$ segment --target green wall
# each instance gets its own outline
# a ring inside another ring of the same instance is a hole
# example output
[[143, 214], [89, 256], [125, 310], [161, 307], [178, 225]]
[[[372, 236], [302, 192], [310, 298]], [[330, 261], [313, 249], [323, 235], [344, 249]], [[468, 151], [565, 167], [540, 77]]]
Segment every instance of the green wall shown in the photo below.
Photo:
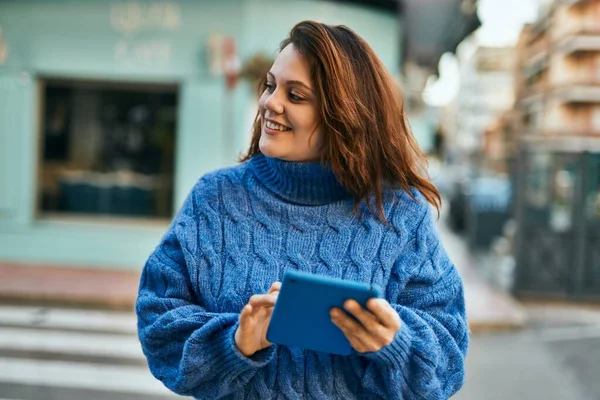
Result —
[[0, 3], [0, 29], [9, 53], [0, 67], [0, 260], [22, 262], [114, 268], [140, 268], [168, 226], [166, 223], [90, 222], [39, 219], [35, 216], [38, 158], [37, 122], [38, 118], [38, 79], [45, 77], [68, 77], [106, 80], [175, 83], [179, 86], [179, 113], [176, 149], [175, 204], [179, 206], [198, 177], [207, 172], [234, 162], [235, 157], [246, 145], [249, 111], [254, 105], [250, 87], [242, 83], [233, 93], [226, 93], [222, 80], [211, 76], [206, 65], [205, 45], [210, 33], [219, 30], [221, 34], [236, 36], [241, 60], [260, 50], [274, 55], [278, 44], [297, 21], [308, 19], [347, 24], [366, 38], [393, 73], [397, 73], [400, 59], [398, 42], [400, 37], [396, 16], [353, 6], [310, 0], [189, 0], [167, 1], [22, 0]]
[[[244, 2], [245, 10], [243, 19], [242, 56], [259, 51], [264, 51], [274, 55], [279, 44], [287, 35], [289, 31], [296, 23], [307, 19], [311, 19], [330, 24], [345, 24], [365, 38], [392, 73], [397, 74], [399, 70], [399, 29], [397, 16], [383, 11], [374, 10], [367, 8], [315, 0], [298, 0], [294, 1], [268, 0], [248, 0]], [[280, 6], [285, 2], [285, 7]]]

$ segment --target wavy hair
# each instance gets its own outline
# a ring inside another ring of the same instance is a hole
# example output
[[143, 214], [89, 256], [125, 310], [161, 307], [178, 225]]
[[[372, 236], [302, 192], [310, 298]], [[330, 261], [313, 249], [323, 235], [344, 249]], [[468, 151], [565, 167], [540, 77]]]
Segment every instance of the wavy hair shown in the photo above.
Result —
[[[373, 212], [370, 196], [374, 196], [378, 217], [387, 223], [383, 208], [384, 189], [389, 186], [405, 189], [416, 202], [411, 188], [417, 189], [432, 204], [439, 210], [441, 203], [440, 193], [427, 176], [427, 160], [410, 131], [403, 108], [402, 93], [400, 87], [366, 41], [346, 26], [333, 26], [311, 21], [303, 21], [294, 26], [289, 35], [280, 45], [280, 51], [290, 44], [306, 58], [310, 67], [312, 84], [316, 95], [319, 120], [323, 134], [323, 146], [321, 150], [321, 160], [329, 165], [339, 181], [355, 198], [355, 212], [362, 201], [366, 201], [368, 209]], [[245, 161], [260, 153], [259, 144], [261, 133], [261, 110], [259, 109], [253, 127], [249, 150], [240, 160]]]

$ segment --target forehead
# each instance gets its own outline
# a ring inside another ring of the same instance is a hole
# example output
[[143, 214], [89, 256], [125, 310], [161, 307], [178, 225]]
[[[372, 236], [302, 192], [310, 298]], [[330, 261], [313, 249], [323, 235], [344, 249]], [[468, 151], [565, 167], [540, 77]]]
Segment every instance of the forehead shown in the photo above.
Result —
[[310, 68], [307, 60], [301, 53], [296, 50], [292, 43], [281, 51], [277, 57], [270, 71], [277, 79], [286, 80], [298, 80], [308, 85], [310, 82]]

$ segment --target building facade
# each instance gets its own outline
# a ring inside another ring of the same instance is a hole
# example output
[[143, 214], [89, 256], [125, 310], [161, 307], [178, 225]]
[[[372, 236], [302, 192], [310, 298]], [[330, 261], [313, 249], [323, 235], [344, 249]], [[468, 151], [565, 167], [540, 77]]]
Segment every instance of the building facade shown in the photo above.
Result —
[[510, 47], [478, 47], [470, 54], [459, 53], [459, 66], [460, 88], [457, 96], [455, 134], [453, 141], [458, 148], [458, 152], [465, 155], [478, 155], [483, 149], [485, 131], [492, 121], [502, 113], [512, 107], [514, 99], [513, 92], [513, 70], [514, 49]]
[[[257, 55], [274, 58], [278, 45], [295, 23], [305, 19], [350, 26], [369, 42], [393, 76], [400, 76], [405, 56], [422, 57], [413, 43], [409, 54], [402, 51], [414, 36], [403, 21], [409, 19], [416, 29], [424, 29], [423, 4], [390, 0], [366, 1], [284, 0], [107, 0], [103, 1], [81, 0], [53, 1], [27, 0], [0, 3], [0, 260], [5, 262], [111, 268], [140, 268], [169, 225], [170, 220], [197, 179], [206, 172], [232, 164], [248, 142], [248, 134], [255, 104], [255, 87], [237, 79], [237, 68]], [[462, 29], [445, 35], [454, 37], [450, 44], [442, 40], [442, 32], [433, 37], [426, 62], [431, 63], [466, 34]], [[458, 0], [445, 3], [450, 11], [443, 18], [477, 19], [473, 12], [463, 15]]]

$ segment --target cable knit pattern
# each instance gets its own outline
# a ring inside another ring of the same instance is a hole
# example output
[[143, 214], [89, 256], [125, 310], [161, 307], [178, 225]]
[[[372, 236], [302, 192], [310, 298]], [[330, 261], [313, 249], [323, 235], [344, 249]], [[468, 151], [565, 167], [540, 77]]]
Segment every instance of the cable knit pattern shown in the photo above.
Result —
[[[377, 223], [363, 203], [360, 207], [362, 217], [352, 212], [353, 200], [326, 166], [316, 163], [291, 163], [258, 155], [238, 166], [217, 171], [202, 177], [195, 186], [160, 243], [149, 258], [143, 270], [136, 307], [139, 337], [152, 373], [174, 392], [204, 399], [447, 399], [462, 387], [468, 338], [462, 282], [439, 240], [430, 208], [421, 193], [412, 191], [417, 201], [401, 190], [386, 192], [384, 210], [390, 224]], [[385, 297], [399, 313], [403, 323], [393, 342], [378, 352], [340, 356], [275, 345], [247, 358], [238, 351], [234, 339], [240, 311], [252, 295], [264, 292], [290, 268], [377, 285], [385, 289]]]

